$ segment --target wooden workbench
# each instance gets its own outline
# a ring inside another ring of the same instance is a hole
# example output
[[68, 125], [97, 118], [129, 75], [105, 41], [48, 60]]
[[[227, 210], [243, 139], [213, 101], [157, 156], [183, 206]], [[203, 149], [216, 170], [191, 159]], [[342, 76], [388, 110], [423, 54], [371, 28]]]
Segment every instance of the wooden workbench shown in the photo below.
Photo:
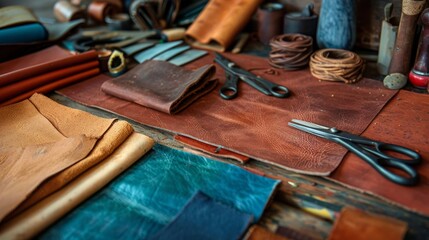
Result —
[[[263, 173], [268, 176], [273, 176], [282, 180], [282, 183], [273, 200], [265, 212], [262, 219], [259, 224], [269, 229], [274, 232], [280, 227], [285, 228], [296, 236], [301, 236], [296, 239], [326, 239], [331, 231], [335, 217], [343, 207], [348, 206], [358, 208], [373, 213], [377, 213], [399, 219], [408, 223], [409, 230], [405, 239], [429, 239], [429, 217], [424, 216], [404, 209], [394, 205], [382, 199], [354, 190], [347, 188], [322, 177], [308, 176], [288, 171], [253, 159], [244, 166], [232, 160], [217, 159], [223, 161]], [[123, 119], [131, 123], [136, 131], [151, 137], [158, 143], [179, 149], [186, 149], [182, 144], [174, 140], [173, 135], [150, 127], [145, 126], [128, 119], [97, 109], [84, 106], [55, 93], [47, 95], [52, 99], [64, 105], [74, 108], [80, 109], [102, 117]]]

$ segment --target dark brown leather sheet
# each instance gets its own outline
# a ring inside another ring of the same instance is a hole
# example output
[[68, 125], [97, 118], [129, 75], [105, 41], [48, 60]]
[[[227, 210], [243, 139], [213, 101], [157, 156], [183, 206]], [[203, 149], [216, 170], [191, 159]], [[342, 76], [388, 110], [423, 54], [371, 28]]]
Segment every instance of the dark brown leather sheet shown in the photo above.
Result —
[[[264, 95], [243, 82], [239, 84], [239, 96], [232, 100], [224, 100], [218, 95], [218, 90], [225, 81], [224, 71], [217, 65], [216, 76], [220, 83], [216, 90], [202, 97], [183, 111], [173, 116], [107, 95], [101, 91], [100, 87], [103, 82], [111, 78], [105, 75], [101, 75], [60, 90], [60, 93], [78, 102], [110, 111], [134, 120], [143, 124], [177, 133], [237, 152], [250, 157], [301, 173], [317, 175], [328, 175], [338, 166], [346, 152], [345, 148], [317, 137], [299, 131], [287, 126], [288, 121], [295, 118], [332, 126], [358, 134], [362, 133], [385, 104], [396, 92], [385, 89], [381, 82], [368, 79], [363, 79], [358, 83], [351, 85], [341, 83], [321, 82], [312, 77], [308, 70], [292, 71], [277, 70], [278, 74], [264, 73], [270, 68], [266, 59], [253, 56], [226, 54], [227, 57], [246, 69], [260, 69], [253, 72], [274, 82], [287, 86], [292, 92], [291, 97], [282, 99]], [[214, 54], [210, 54], [186, 66], [189, 69], [194, 69], [213, 62]]]
[[417, 151], [422, 155], [423, 162], [416, 168], [420, 175], [420, 181], [417, 186], [409, 187], [401, 186], [393, 183], [385, 179], [366, 163], [356, 156], [352, 154], [347, 154], [340, 166], [332, 173], [331, 178], [344, 184], [365, 190], [406, 206], [410, 209], [429, 215], [429, 206], [428, 202], [429, 186], [429, 95], [419, 94], [401, 90], [386, 106], [368, 127], [362, 135], [369, 138], [404, 146]]

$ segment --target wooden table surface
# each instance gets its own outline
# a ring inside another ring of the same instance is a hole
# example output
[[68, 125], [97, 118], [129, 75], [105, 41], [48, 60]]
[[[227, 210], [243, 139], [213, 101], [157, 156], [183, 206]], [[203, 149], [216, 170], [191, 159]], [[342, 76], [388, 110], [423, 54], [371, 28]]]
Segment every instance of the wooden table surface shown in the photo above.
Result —
[[[346, 206], [358, 208], [372, 213], [376, 213], [395, 218], [407, 222], [409, 228], [406, 239], [429, 239], [429, 218], [394, 205], [382, 199], [348, 188], [322, 177], [309, 176], [296, 173], [254, 160], [250, 161], [243, 166], [233, 160], [223, 159], [219, 160], [257, 171], [282, 180], [282, 184], [274, 197], [272, 202], [266, 210], [259, 224], [274, 232], [280, 227], [286, 228], [299, 239], [326, 239], [331, 231], [336, 215]], [[99, 109], [84, 106], [56, 93], [47, 95], [52, 99], [64, 105], [89, 112], [95, 115], [102, 117], [123, 119], [131, 123], [136, 131], [151, 137], [158, 143], [182, 150], [188, 150], [180, 143], [175, 141], [172, 134], [137, 123], [133, 121]]]

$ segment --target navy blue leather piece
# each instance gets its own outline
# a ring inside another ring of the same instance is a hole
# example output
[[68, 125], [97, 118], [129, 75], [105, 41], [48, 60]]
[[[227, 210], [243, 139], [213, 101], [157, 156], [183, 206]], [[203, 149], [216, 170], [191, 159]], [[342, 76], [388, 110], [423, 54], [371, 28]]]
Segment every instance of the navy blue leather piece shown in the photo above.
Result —
[[43, 239], [144, 239], [152, 236], [172, 221], [193, 195], [199, 190], [203, 192], [213, 199], [235, 208], [240, 211], [254, 216], [254, 222], [258, 221], [263, 211], [279, 181], [256, 175], [237, 166], [216, 161], [156, 144], [153, 149], [134, 165], [90, 199], [55, 224], [39, 237]]
[[240, 239], [244, 234], [252, 221], [252, 216], [249, 214], [243, 213], [227, 205], [225, 205], [212, 199], [202, 192], [198, 191], [186, 205], [178, 216], [166, 227], [159, 232], [156, 236], [150, 239], [156, 240], [173, 239], [179, 240], [198, 239], [212, 240], [223, 239]]

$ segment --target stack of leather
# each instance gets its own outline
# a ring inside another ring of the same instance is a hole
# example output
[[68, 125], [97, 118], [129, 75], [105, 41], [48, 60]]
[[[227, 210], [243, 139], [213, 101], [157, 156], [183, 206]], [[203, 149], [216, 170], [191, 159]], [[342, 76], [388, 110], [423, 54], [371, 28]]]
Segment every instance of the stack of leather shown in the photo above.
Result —
[[35, 93], [46, 93], [59, 88], [85, 79], [99, 74], [99, 65], [96, 51], [91, 51], [76, 55], [74, 55], [67, 51], [57, 46], [53, 46], [41, 51], [28, 55], [0, 64], [0, 106], [4, 106], [9, 104], [18, 102], [28, 98]]
[[0, 222], [2, 226], [0, 230], [0, 238], [14, 238], [18, 236], [28, 238], [38, 233], [97, 191], [151, 149], [154, 141], [148, 137], [133, 132], [133, 128], [127, 122], [114, 119], [104, 119], [79, 110], [72, 109], [61, 105], [40, 94], [35, 94], [30, 98], [15, 104], [0, 108], [0, 130], [2, 134], [0, 138], [0, 192]]

